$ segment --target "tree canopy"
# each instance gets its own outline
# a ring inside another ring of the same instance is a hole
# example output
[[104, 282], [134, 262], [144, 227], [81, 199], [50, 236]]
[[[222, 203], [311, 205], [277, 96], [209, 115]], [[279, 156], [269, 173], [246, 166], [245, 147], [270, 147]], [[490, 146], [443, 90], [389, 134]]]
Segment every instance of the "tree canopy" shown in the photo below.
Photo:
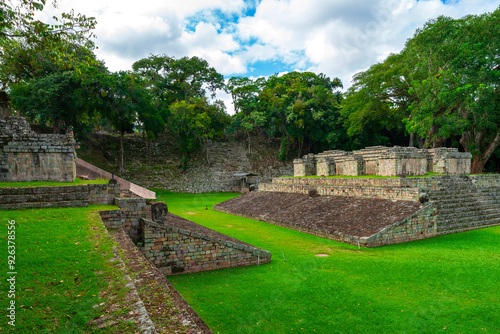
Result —
[[402, 121], [408, 134], [416, 135], [423, 147], [436, 147], [461, 144], [464, 150], [473, 153], [472, 172], [481, 173], [484, 166], [500, 143], [499, 70], [500, 8], [494, 12], [477, 16], [468, 16], [458, 20], [442, 17], [429, 21], [410, 38], [401, 53], [389, 56], [383, 63], [374, 65], [368, 70], [355, 76], [355, 83], [347, 93], [343, 106], [348, 134], [352, 137], [372, 137], [367, 141], [384, 143], [384, 138], [380, 136], [384, 130], [397, 130]]

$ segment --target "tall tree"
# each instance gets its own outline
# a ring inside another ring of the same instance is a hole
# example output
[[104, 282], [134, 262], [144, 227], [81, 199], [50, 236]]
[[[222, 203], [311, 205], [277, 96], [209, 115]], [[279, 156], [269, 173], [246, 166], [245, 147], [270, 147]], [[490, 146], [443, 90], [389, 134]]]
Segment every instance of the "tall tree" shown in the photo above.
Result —
[[233, 77], [228, 80], [227, 89], [231, 94], [236, 113], [233, 124], [236, 128], [242, 130], [246, 133], [248, 145], [248, 153], [251, 153], [251, 140], [250, 133], [257, 127], [263, 126], [266, 122], [266, 112], [259, 110], [259, 102], [258, 95], [262, 89], [265, 79], [261, 78], [254, 80], [244, 77]]
[[311, 72], [293, 72], [280, 76], [274, 75], [267, 80], [263, 89], [258, 96], [261, 110], [266, 111], [268, 121], [266, 127], [269, 134], [275, 137], [279, 135], [282, 139], [282, 144], [280, 158], [284, 159], [288, 158], [291, 145], [295, 143], [299, 157], [302, 153], [304, 144], [308, 144], [307, 152], [312, 148], [319, 150], [330, 147], [338, 147], [342, 143], [336, 141], [337, 137], [327, 135], [333, 131], [343, 132], [339, 105], [341, 96], [337, 89], [343, 87], [339, 78], [330, 79], [322, 73], [318, 75]]
[[223, 136], [225, 127], [228, 125], [229, 119], [222, 105], [218, 103], [210, 105], [205, 99], [193, 99], [187, 101], [183, 100], [175, 103], [170, 106], [171, 114], [169, 118], [169, 124], [170, 130], [176, 140], [177, 146], [179, 150], [183, 155], [181, 162], [181, 167], [184, 171], [188, 168], [191, 154], [202, 147], [206, 140], [211, 139], [219, 139]]
[[481, 173], [486, 163], [500, 143], [499, 77], [500, 73], [499, 55], [500, 35], [500, 6], [495, 12], [476, 16], [469, 16], [456, 20], [444, 17], [429, 21], [408, 41], [400, 54], [390, 56], [384, 63], [373, 65], [368, 71], [358, 74], [355, 78], [355, 83], [349, 91], [343, 104], [343, 112], [348, 118], [347, 125], [349, 135], [357, 135], [369, 133], [380, 134], [380, 130], [372, 131], [375, 126], [383, 129], [398, 128], [399, 120], [403, 122], [409, 134], [415, 134], [422, 140], [421, 145], [427, 147], [439, 147], [454, 141], [473, 155], [472, 173]]
[[104, 103], [106, 103], [107, 112], [105, 116], [113, 127], [120, 133], [120, 151], [119, 172], [123, 174], [125, 172], [124, 165], [124, 137], [126, 133], [132, 133], [137, 123], [141, 112], [146, 112], [152, 108], [151, 102], [151, 98], [148, 91], [144, 87], [141, 81], [136, 78], [132, 73], [122, 71], [110, 74], [104, 93], [105, 97]]
[[456, 20], [444, 17], [428, 22], [407, 44], [403, 52], [415, 67], [420, 77], [414, 78], [410, 91], [416, 98], [410, 106], [411, 116], [407, 122], [407, 127], [426, 137], [435, 146], [441, 145], [444, 140], [457, 136], [465, 151], [471, 152], [473, 156], [471, 171], [475, 173], [481, 173], [486, 163], [500, 143], [500, 93], [499, 89], [500, 75], [500, 6], [495, 12]]
[[138, 61], [133, 64], [133, 70], [144, 79], [146, 83], [155, 97], [160, 108], [166, 108], [176, 101], [186, 101], [192, 98], [202, 98], [207, 97], [207, 92], [214, 99], [217, 89], [225, 89], [223, 76], [217, 72], [214, 68], [209, 66], [208, 62], [198, 57], [186, 57], [177, 59], [163, 55], [154, 55]]

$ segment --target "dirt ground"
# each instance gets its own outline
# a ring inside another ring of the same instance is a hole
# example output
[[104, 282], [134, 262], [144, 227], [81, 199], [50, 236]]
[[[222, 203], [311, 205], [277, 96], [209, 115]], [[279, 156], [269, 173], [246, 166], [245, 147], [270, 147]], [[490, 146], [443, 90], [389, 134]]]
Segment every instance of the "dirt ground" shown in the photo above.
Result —
[[418, 202], [390, 200], [386, 199], [356, 198], [340, 196], [323, 196], [313, 197], [303, 194], [296, 194], [272, 192], [252, 192], [221, 203], [215, 207], [234, 214], [251, 217], [265, 221], [273, 221], [287, 224], [298, 229], [307, 229], [330, 233], [340, 233], [346, 235], [361, 237], [368, 237], [418, 211], [423, 206]]

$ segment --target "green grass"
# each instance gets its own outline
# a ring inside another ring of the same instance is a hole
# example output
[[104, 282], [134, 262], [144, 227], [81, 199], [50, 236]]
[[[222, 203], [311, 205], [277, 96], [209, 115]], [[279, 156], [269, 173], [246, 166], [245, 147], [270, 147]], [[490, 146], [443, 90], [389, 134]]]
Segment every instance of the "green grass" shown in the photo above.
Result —
[[[403, 244], [367, 249], [341, 243], [256, 221], [212, 211], [212, 205], [235, 196], [237, 194], [180, 194], [162, 193], [161, 199], [168, 203], [170, 211], [198, 223], [272, 252], [273, 258], [270, 264], [169, 277], [176, 288], [216, 333], [407, 333], [500, 333], [500, 226]], [[318, 253], [328, 254], [328, 257], [316, 257]]]
[[[7, 324], [6, 310], [11, 300], [7, 295], [7, 272], [16, 270], [16, 333], [89, 333], [92, 329], [88, 326], [88, 322], [106, 312], [106, 305], [94, 306], [105, 302], [109, 296], [114, 295], [116, 304], [122, 298], [126, 290], [122, 281], [123, 275], [115, 265], [108, 260], [114, 257], [112, 250], [113, 244], [105, 235], [105, 231], [98, 214], [97, 210], [109, 210], [113, 206], [93, 206], [86, 208], [63, 208], [10, 211], [0, 211], [0, 250], [2, 267], [0, 271], [1, 288], [0, 301], [3, 316], [0, 322], [0, 332], [5, 333], [14, 329]], [[8, 222], [15, 220], [15, 270], [9, 270], [7, 263], [7, 248]], [[125, 322], [100, 331], [104, 333], [133, 333], [137, 325]]]
[[0, 188], [7, 187], [35, 187], [56, 186], [82, 185], [87, 184], [103, 184], [108, 183], [108, 180], [101, 179], [95, 180], [87, 180], [75, 179], [75, 182], [65, 182], [45, 181], [41, 181], [19, 182], [0, 182]]

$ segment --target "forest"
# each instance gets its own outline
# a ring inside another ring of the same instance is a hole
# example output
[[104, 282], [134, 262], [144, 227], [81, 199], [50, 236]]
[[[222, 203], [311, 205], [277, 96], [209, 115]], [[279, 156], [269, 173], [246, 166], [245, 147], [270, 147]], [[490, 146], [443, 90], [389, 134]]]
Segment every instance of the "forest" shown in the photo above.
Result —
[[[184, 156], [179, 166], [187, 170], [191, 154], [201, 149], [208, 140], [223, 140], [227, 136], [235, 133], [244, 136], [250, 150], [252, 137], [258, 133], [281, 141], [279, 159], [289, 160], [311, 152], [315, 153], [330, 149], [352, 150], [375, 145], [415, 146], [421, 148], [455, 147], [473, 154], [472, 173], [500, 171], [500, 109], [499, 105], [500, 59], [500, 6], [495, 12], [455, 19], [442, 16], [429, 21], [408, 39], [403, 49], [353, 77], [353, 85], [343, 92], [343, 83], [322, 73], [296, 72], [257, 78], [239, 77], [225, 78], [205, 60], [198, 57], [175, 58], [164, 54], [151, 55], [134, 63], [131, 71], [112, 72], [95, 56], [94, 32], [96, 20], [81, 14], [67, 13], [55, 18], [56, 25], [35, 20], [33, 14], [44, 9], [45, 0], [34, 1], [22, 0], [16, 8], [3, 1], [0, 6], [0, 106], [9, 113], [24, 116], [33, 124], [50, 127], [55, 134], [73, 126], [76, 136], [88, 136], [102, 130], [115, 133], [121, 144], [120, 172], [123, 172], [123, 139], [126, 134], [136, 133], [149, 143], [166, 132], [174, 139], [176, 149]], [[231, 95], [235, 111], [234, 115], [229, 115], [223, 102], [215, 98], [221, 90]]]

